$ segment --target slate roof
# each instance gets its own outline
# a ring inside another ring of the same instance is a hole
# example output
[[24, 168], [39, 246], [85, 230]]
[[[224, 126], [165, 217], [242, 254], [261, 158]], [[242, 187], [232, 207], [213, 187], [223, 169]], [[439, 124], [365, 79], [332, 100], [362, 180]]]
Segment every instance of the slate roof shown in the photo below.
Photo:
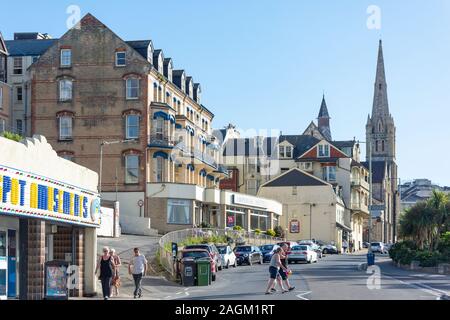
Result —
[[319, 142], [320, 142], [320, 140], [310, 135], [281, 135], [279, 138], [279, 143], [286, 141], [290, 143], [290, 144], [294, 146], [293, 155], [294, 158], [298, 158], [300, 156]]
[[132, 47], [135, 50], [143, 57], [147, 60], [148, 58], [148, 46], [153, 43], [152, 42], [151, 40], [139, 40], [135, 41], [126, 41], [126, 43]]
[[296, 168], [294, 168], [275, 178], [262, 186], [263, 187], [275, 187], [296, 186], [320, 186], [327, 185], [327, 183]]
[[225, 143], [223, 151], [223, 156], [266, 156], [271, 157], [274, 151], [276, 157], [276, 153], [277, 137], [264, 137], [261, 144], [258, 139], [254, 138], [246, 138], [230, 139]]
[[323, 97], [319, 113], [318, 118], [322, 118], [326, 117], [329, 118], [329, 115], [325, 99], [324, 95]]
[[353, 140], [349, 140], [347, 141], [331, 141], [332, 144], [338, 148], [349, 147], [353, 147], [356, 143], [357, 142]]
[[[382, 183], [385, 176], [385, 161], [372, 161], [372, 183]], [[362, 163], [369, 171], [369, 162], [365, 161], [367, 162], [362, 162]]]
[[58, 39], [32, 39], [28, 40], [9, 40], [5, 41], [8, 51], [10, 56], [35, 56], [42, 55], [51, 45], [55, 43]]

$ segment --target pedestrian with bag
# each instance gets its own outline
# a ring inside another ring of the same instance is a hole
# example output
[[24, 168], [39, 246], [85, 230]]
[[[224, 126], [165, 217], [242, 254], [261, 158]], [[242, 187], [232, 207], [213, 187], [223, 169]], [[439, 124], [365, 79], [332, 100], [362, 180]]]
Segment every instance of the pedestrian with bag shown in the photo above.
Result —
[[112, 279], [115, 272], [115, 266], [114, 261], [111, 255], [110, 256], [110, 251], [108, 247], [103, 247], [103, 254], [98, 261], [95, 272], [96, 275], [99, 269], [100, 271], [99, 279], [101, 280], [102, 290], [104, 300], [108, 300], [111, 296], [111, 291]]
[[140, 298], [142, 297], [142, 293], [141, 284], [143, 276], [146, 274], [147, 270], [147, 261], [144, 255], [140, 254], [139, 248], [134, 248], [134, 256], [131, 258], [130, 263], [128, 268], [129, 274], [133, 275], [134, 283], [135, 283], [134, 298], [138, 297]]

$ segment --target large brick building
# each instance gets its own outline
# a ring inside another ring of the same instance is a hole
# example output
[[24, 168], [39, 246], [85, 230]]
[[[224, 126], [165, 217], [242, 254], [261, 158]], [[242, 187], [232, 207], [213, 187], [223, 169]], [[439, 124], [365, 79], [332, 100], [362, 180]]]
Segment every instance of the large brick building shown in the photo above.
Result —
[[[31, 76], [31, 132], [45, 135], [59, 155], [96, 171], [100, 173], [100, 149], [103, 141], [116, 143], [103, 145], [103, 164], [101, 185], [102, 197], [106, 199], [118, 199], [121, 204], [121, 224], [124, 232], [151, 234], [150, 218], [156, 220], [151, 224], [161, 231], [176, 229], [201, 222], [202, 218], [209, 215], [209, 209], [195, 191], [184, 196], [178, 191], [164, 198], [154, 196], [169, 185], [178, 187], [215, 188], [227, 172], [219, 165], [219, 146], [212, 135], [211, 123], [214, 116], [201, 102], [201, 86], [182, 70], [174, 70], [172, 58], [165, 58], [162, 50], [155, 50], [151, 40], [137, 41], [124, 41], [94, 16], [87, 14], [79, 23], [51, 45], [30, 68]], [[171, 220], [166, 211], [172, 210], [172, 206], [187, 208], [191, 218], [179, 222]], [[155, 210], [160, 206], [167, 210]]]

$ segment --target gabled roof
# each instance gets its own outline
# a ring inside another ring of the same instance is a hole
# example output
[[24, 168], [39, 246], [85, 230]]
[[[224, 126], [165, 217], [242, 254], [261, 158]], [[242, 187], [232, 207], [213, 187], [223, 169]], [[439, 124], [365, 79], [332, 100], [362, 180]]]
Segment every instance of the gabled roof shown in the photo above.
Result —
[[293, 168], [288, 171], [262, 185], [261, 188], [266, 187], [277, 187], [298, 186], [325, 186], [330, 184], [297, 168]]
[[136, 41], [126, 41], [126, 43], [132, 47], [135, 50], [143, 57], [146, 59], [148, 59], [148, 48], [150, 45], [153, 49], [153, 45], [151, 40], [138, 40]]
[[312, 152], [317, 146], [320, 142], [323, 142], [329, 145], [330, 145], [330, 155], [329, 159], [347, 158], [351, 158], [343, 152], [329, 141], [325, 139], [321, 139], [323, 140], [320, 140], [310, 148], [306, 150], [297, 158], [300, 160], [306, 159], [311, 160], [316, 160], [325, 159], [323, 158], [318, 158], [317, 156], [317, 152], [312, 153]]
[[294, 146], [293, 154], [293, 158], [296, 158], [303, 154], [304, 152], [308, 150], [320, 141], [320, 140], [310, 135], [282, 135], [278, 138], [279, 143], [286, 141], [290, 143], [290, 144]]
[[57, 39], [31, 39], [27, 40], [11, 40], [5, 41], [8, 51], [10, 56], [37, 56], [41, 55], [53, 44], [59, 40]]

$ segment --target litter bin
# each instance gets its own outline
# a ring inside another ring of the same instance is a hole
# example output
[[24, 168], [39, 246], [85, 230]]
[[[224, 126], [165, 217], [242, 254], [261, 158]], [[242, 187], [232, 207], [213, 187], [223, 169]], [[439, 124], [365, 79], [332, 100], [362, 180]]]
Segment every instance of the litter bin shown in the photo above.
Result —
[[196, 261], [193, 259], [182, 259], [181, 262], [181, 280], [183, 285], [186, 286], [195, 286], [195, 284], [197, 269]]
[[367, 256], [367, 262], [368, 266], [371, 266], [375, 264], [375, 254], [373, 253], [368, 253]]
[[211, 282], [211, 264], [209, 259], [198, 259], [197, 262], [197, 285], [200, 286], [208, 286]]

